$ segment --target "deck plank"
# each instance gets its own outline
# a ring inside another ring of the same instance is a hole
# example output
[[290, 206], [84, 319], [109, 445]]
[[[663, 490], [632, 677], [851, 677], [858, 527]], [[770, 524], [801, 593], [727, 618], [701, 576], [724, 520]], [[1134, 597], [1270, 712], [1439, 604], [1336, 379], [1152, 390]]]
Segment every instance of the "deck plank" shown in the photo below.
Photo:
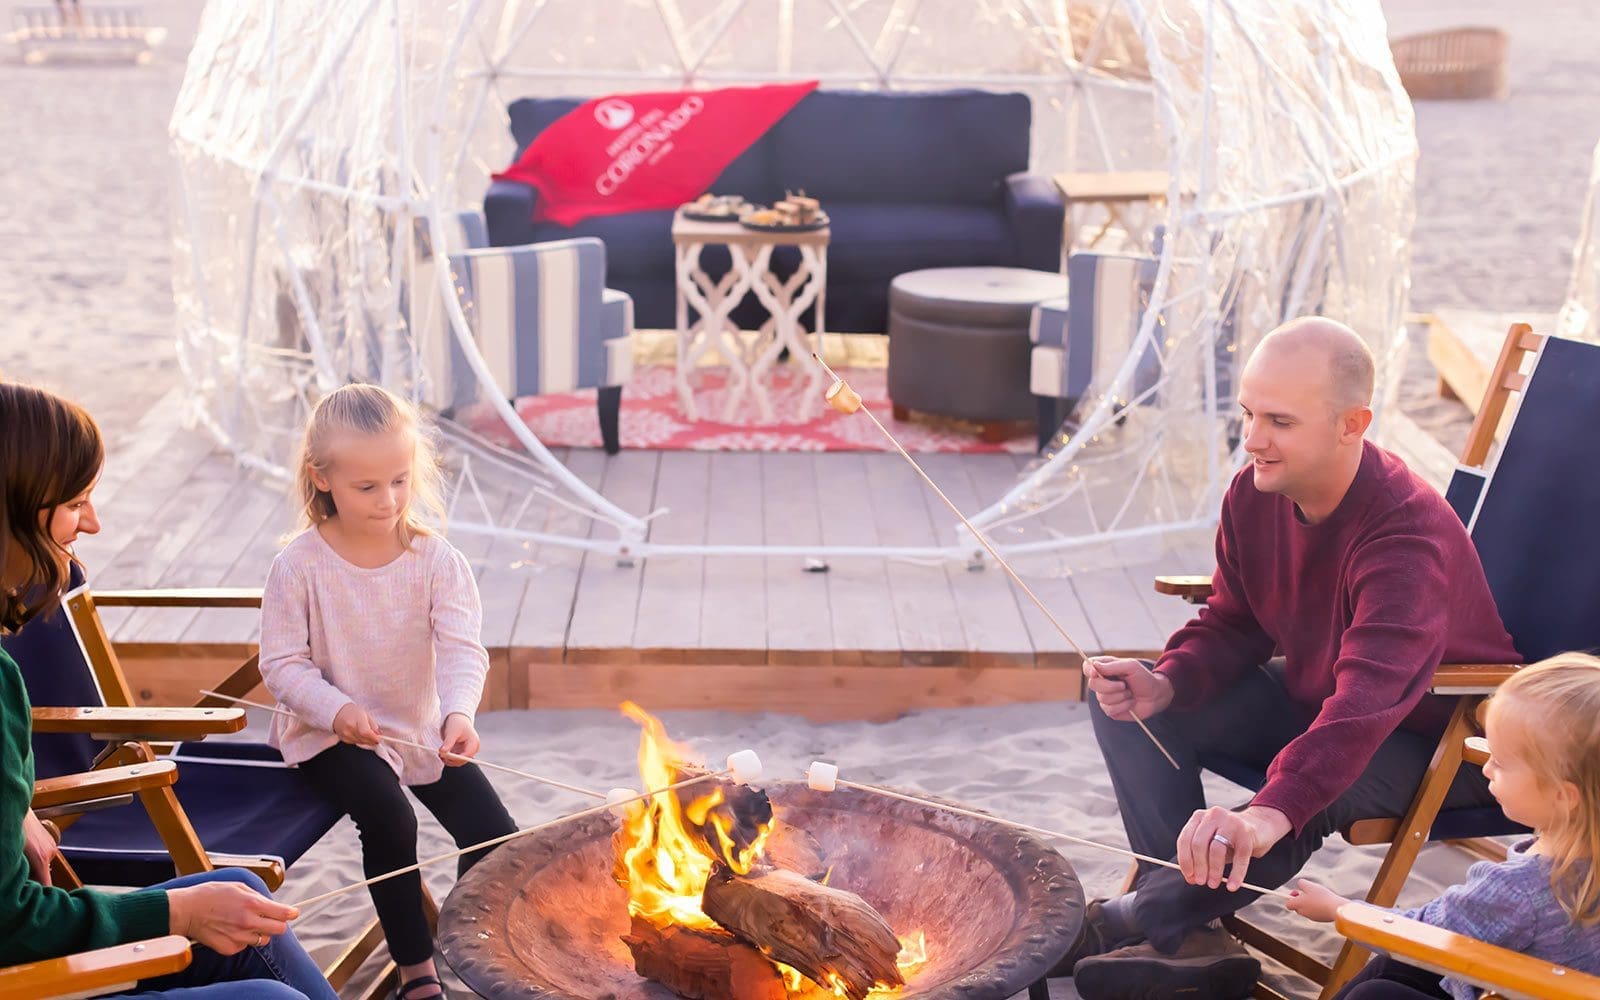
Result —
[[[768, 604], [766, 598], [765, 560], [758, 556], [725, 556], [706, 560], [699, 607], [701, 647], [719, 662], [766, 663]], [[735, 545], [760, 545], [763, 540], [763, 493], [760, 455], [751, 451], [720, 454], [711, 466], [706, 517], [706, 538], [710, 542]]]
[[[1034, 646], [1019, 603], [1027, 601], [1000, 567], [986, 558], [982, 569], [972, 570], [963, 563], [950, 563], [946, 568], [970, 660], [975, 665], [1035, 665]], [[970, 517], [993, 500], [1016, 479], [1016, 465], [1010, 455], [977, 455], [931, 454], [922, 458], [924, 468], [962, 514]], [[939, 538], [952, 537], [958, 519], [929, 489], [924, 498]]]
[[[644, 561], [637, 616], [631, 641], [642, 654], [675, 659], [702, 647], [701, 607], [706, 559], [701, 557], [661, 556]], [[699, 544], [706, 541], [708, 501], [712, 455], [702, 452], [682, 451], [661, 453], [653, 508], [668, 510], [651, 522], [649, 540], [662, 544]]]
[[[827, 578], [834, 656], [836, 664], [895, 665], [900, 662], [900, 638], [896, 626], [885, 561], [878, 557], [830, 558]], [[819, 519], [825, 544], [840, 546], [874, 546], [880, 543], [875, 519], [866, 515], [875, 502], [868, 481], [866, 455], [859, 453], [816, 456]]]
[[[574, 661], [592, 661], [597, 657], [610, 662], [631, 662], [634, 657], [631, 644], [634, 633], [643, 560], [635, 560], [631, 566], [621, 566], [611, 554], [587, 553], [582, 563], [566, 644], [567, 658]], [[601, 494], [624, 511], [641, 514], [651, 511], [660, 452], [625, 451], [605, 459]], [[595, 522], [595, 537], [611, 537], [616, 533], [610, 526]]]
[[[926, 665], [952, 665], [965, 661], [966, 639], [944, 561], [921, 563], [889, 558], [886, 569], [899, 644], [904, 662]], [[873, 500], [871, 510], [880, 543], [887, 546], [935, 546], [953, 539], [947, 530], [950, 517], [941, 518], [937, 530], [924, 497], [932, 493], [928, 486], [898, 454], [873, 454], [867, 458], [867, 477]]]
[[[806, 571], [803, 555], [765, 558], [767, 649], [769, 662], [779, 664], [829, 664], [833, 663], [832, 620], [827, 573]], [[823, 541], [818, 498], [818, 455], [775, 452], [761, 454], [763, 493], [764, 536], [768, 544], [815, 545]]]
[[[1064, 552], [1013, 557], [1009, 562], [1070, 638], [1091, 655], [1101, 651], [1101, 643], [1072, 579], [1071, 566]], [[1078, 665], [1078, 656], [1073, 646], [1026, 595], [1018, 593], [1018, 606], [1034, 647], [1036, 664], [1043, 666]], [[1053, 526], [1067, 529], [1061, 507], [1030, 517], [1017, 528], [1003, 525], [990, 531], [990, 540], [998, 546], [1008, 543], [1044, 540]], [[1019, 476], [1030, 460], [1027, 456], [1014, 456]], [[999, 566], [989, 565], [984, 572], [1004, 572]], [[1075, 503], [1069, 499], [1063, 506]]]
[[[529, 580], [511, 632], [511, 647], [527, 651], [530, 656], [561, 660], [566, 644], [584, 563], [585, 552], [568, 546], [541, 544], [530, 553]], [[587, 539], [597, 530], [596, 521], [559, 504], [553, 505], [543, 530], [550, 534], [563, 533]], [[567, 466], [580, 480], [597, 489], [602, 486], [606, 466], [604, 453], [594, 449], [573, 449], [567, 456]]]

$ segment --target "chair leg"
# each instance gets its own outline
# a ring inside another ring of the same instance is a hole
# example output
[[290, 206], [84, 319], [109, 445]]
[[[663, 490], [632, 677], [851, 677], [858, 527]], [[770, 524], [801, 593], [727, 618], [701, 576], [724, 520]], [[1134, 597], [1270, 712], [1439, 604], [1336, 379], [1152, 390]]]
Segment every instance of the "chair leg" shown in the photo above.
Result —
[[1046, 980], [1041, 979], [1040, 981], [1030, 984], [1028, 991], [1029, 1000], [1050, 1000], [1050, 994]]
[[622, 386], [605, 386], [598, 389], [597, 400], [597, 410], [603, 445], [606, 454], [615, 456], [620, 450], [619, 425], [620, 403]]
[[1037, 406], [1037, 437], [1038, 451], [1043, 452], [1051, 443], [1069, 411], [1071, 401], [1049, 396], [1036, 396]]

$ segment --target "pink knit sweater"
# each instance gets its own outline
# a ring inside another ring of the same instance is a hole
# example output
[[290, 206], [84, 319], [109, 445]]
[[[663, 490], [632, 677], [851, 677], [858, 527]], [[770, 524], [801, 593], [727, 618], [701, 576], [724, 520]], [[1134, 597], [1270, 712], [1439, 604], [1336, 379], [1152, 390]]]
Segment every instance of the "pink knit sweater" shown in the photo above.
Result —
[[[459, 712], [472, 719], [481, 697], [489, 662], [481, 641], [481, 603], [472, 573], [463, 555], [437, 535], [418, 536], [410, 549], [385, 566], [369, 569], [356, 566], [339, 556], [314, 528], [294, 538], [273, 561], [263, 595], [260, 666], [264, 682], [276, 699], [299, 718], [272, 717], [269, 739], [291, 765], [308, 759], [339, 742], [331, 730], [334, 716], [352, 701], [370, 714], [384, 734], [439, 747], [444, 716]], [[435, 753], [384, 743], [377, 750], [408, 786], [438, 781], [443, 765]]]

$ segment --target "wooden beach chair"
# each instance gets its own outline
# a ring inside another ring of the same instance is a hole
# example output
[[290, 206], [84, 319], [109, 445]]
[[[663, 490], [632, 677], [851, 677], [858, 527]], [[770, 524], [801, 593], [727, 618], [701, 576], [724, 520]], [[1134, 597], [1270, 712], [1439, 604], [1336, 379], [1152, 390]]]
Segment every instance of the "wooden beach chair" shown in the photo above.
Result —
[[[1503, 620], [1523, 658], [1529, 662], [1568, 650], [1600, 647], [1600, 622], [1592, 611], [1600, 605], [1600, 575], [1593, 571], [1600, 533], [1592, 513], [1600, 499], [1600, 446], [1575, 429], [1600, 425], [1600, 346], [1535, 334], [1527, 324], [1514, 324], [1509, 331], [1446, 497], [1469, 529]], [[1379, 906], [1393, 905], [1424, 841], [1451, 841], [1492, 860], [1503, 859], [1505, 851], [1485, 838], [1520, 832], [1498, 809], [1440, 810], [1461, 762], [1463, 741], [1477, 730], [1480, 704], [1517, 668], [1502, 664], [1446, 664], [1437, 669], [1431, 692], [1456, 699], [1454, 710], [1411, 807], [1404, 817], [1370, 817], [1341, 831], [1350, 844], [1386, 846], [1385, 857], [1366, 899]], [[1322, 986], [1322, 998], [1330, 997], [1363, 965], [1365, 954], [1349, 942], [1331, 966], [1235, 916], [1229, 926], [1250, 945]], [[1202, 604], [1212, 592], [1210, 577], [1157, 577], [1156, 591]], [[1248, 788], [1260, 788], [1265, 775], [1237, 761], [1215, 757], [1201, 761], [1206, 768]], [[1521, 398], [1501, 448], [1490, 462], [1494, 433], [1514, 395]], [[1279, 995], [1262, 986], [1257, 995]]]
[[[145, 886], [179, 875], [228, 866], [250, 869], [276, 890], [288, 869], [343, 818], [266, 744], [235, 741], [197, 743], [198, 725], [182, 731], [144, 729], [134, 738], [96, 739], [113, 733], [97, 724], [105, 716], [134, 715], [154, 710], [137, 707], [97, 608], [102, 607], [260, 608], [259, 589], [140, 590], [94, 594], [76, 565], [61, 611], [47, 619], [36, 619], [3, 642], [21, 667], [36, 712], [34, 746], [38, 772], [46, 777], [145, 762], [181, 770], [183, 782], [162, 792], [171, 812], [113, 803], [110, 808], [61, 817], [63, 855], [86, 884]], [[344, 989], [384, 940], [375, 918], [323, 970], [336, 990]], [[262, 684], [257, 655], [252, 655], [212, 689], [241, 698]], [[96, 723], [67, 730], [41, 725], [39, 713], [64, 705], [98, 707], [55, 710], [88, 715]], [[220, 700], [207, 697], [181, 712], [204, 717], [243, 715]], [[395, 987], [397, 971], [389, 961], [359, 996], [376, 997]], [[437, 909], [423, 888], [431, 919]]]
[[166, 29], [146, 27], [140, 6], [125, 4], [80, 5], [69, 3], [59, 7], [53, 4], [32, 4], [15, 7], [12, 12], [13, 28], [5, 37], [19, 47], [24, 63], [39, 64], [56, 54], [128, 58], [143, 64], [150, 59], [152, 49], [166, 37]]

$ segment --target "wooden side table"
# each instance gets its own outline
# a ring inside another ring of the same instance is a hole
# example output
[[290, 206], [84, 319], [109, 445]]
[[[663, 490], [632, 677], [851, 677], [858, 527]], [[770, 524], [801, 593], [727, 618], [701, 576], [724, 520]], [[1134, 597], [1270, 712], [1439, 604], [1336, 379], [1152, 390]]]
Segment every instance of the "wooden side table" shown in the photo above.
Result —
[[[1170, 177], [1166, 171], [1121, 171], [1117, 172], [1072, 172], [1055, 174], [1052, 179], [1066, 202], [1065, 251], [1094, 248], [1105, 236], [1114, 224], [1132, 236], [1136, 231], [1125, 214], [1132, 206], [1142, 206], [1147, 209], [1166, 200]], [[1089, 241], [1081, 247], [1077, 246], [1076, 210], [1079, 205], [1101, 205], [1107, 213], [1106, 221]]]
[[[700, 419], [688, 376], [701, 358], [714, 346], [729, 365], [731, 381], [722, 419], [730, 423], [746, 391], [755, 397], [764, 423], [775, 419], [767, 385], [769, 372], [786, 346], [792, 357], [810, 365], [812, 373], [806, 407], [821, 406], [824, 371], [808, 359], [811, 352], [822, 350], [829, 228], [803, 232], [770, 232], [748, 229], [736, 222], [700, 222], [677, 215], [671, 229], [675, 253], [677, 354], [676, 381], [681, 410], [691, 421]], [[753, 294], [771, 314], [748, 346], [741, 342], [738, 329], [728, 316], [746, 294]], [[705, 246], [726, 245], [733, 263], [726, 275], [714, 283], [700, 266], [700, 256]], [[796, 246], [802, 255], [798, 271], [784, 282], [769, 269], [772, 251], [779, 246]], [[799, 317], [815, 302], [816, 322], [808, 344]], [[691, 306], [698, 317], [691, 324], [689, 316]]]

